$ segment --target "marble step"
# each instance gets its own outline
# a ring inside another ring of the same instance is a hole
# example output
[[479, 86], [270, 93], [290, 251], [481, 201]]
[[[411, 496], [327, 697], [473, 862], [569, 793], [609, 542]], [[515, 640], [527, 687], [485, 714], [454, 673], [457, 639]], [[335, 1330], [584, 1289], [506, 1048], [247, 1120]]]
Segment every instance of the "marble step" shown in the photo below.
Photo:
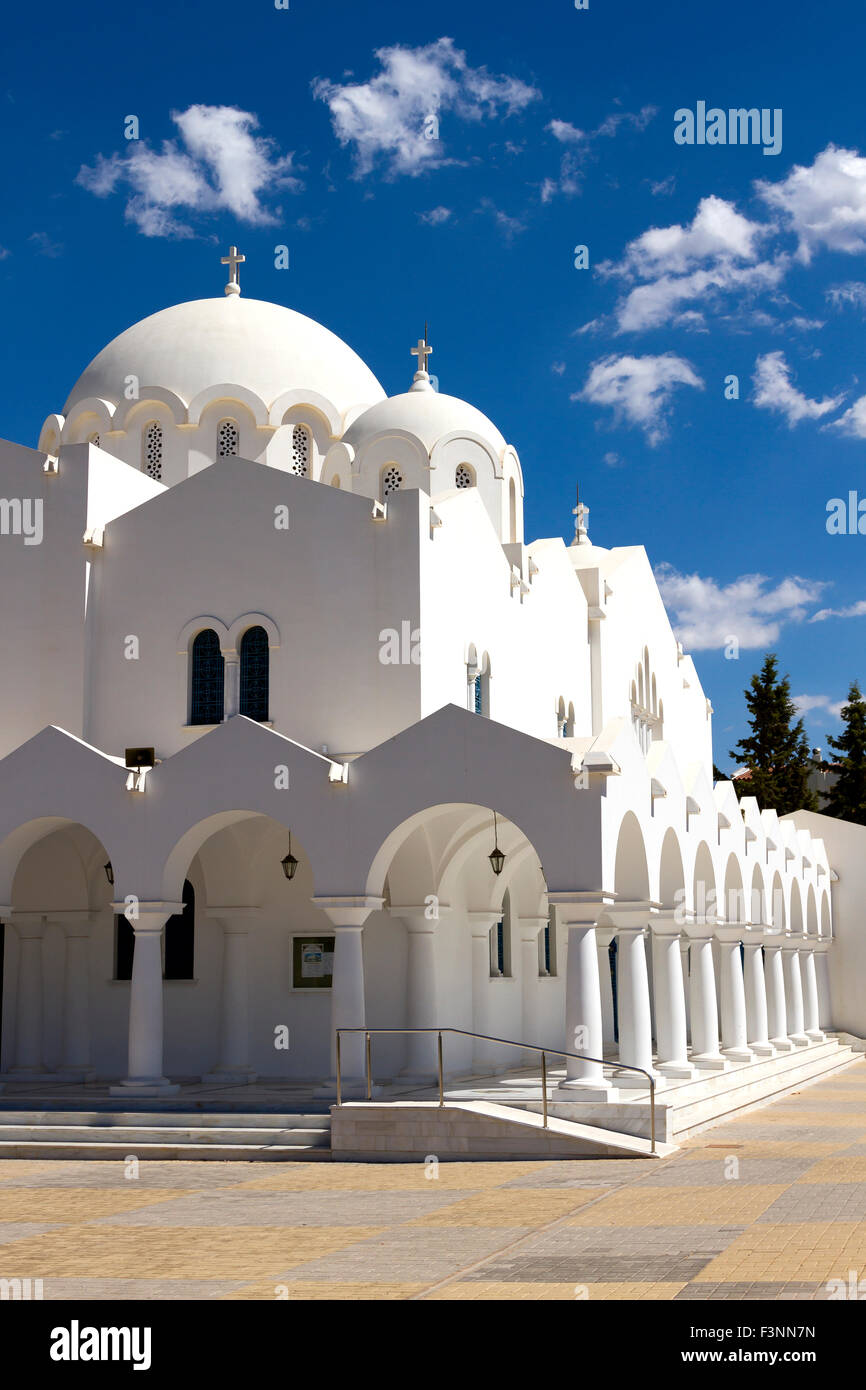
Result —
[[239, 1113], [234, 1111], [221, 1113], [181, 1112], [151, 1112], [23, 1109], [0, 1111], [0, 1131], [8, 1126], [22, 1125], [66, 1128], [70, 1126], [97, 1130], [119, 1128], [140, 1130], [155, 1127], [162, 1129], [232, 1129], [239, 1130], [320, 1131], [327, 1133], [330, 1129], [330, 1114], [303, 1114]]
[[0, 1159], [114, 1160], [122, 1162], [132, 1155], [142, 1160], [247, 1161], [331, 1161], [330, 1147], [303, 1145], [256, 1144], [250, 1143], [232, 1144], [215, 1139], [207, 1144], [190, 1144], [179, 1142], [134, 1142], [130, 1143], [58, 1141], [6, 1141], [0, 1138]]

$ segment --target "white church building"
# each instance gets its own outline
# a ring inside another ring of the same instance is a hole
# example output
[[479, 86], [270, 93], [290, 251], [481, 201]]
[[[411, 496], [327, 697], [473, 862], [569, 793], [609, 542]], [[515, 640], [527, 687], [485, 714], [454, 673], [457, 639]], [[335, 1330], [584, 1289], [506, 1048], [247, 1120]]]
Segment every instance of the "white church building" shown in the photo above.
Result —
[[[0, 918], [4, 924], [0, 1072], [8, 1097], [18, 1083], [91, 1083], [153, 1104], [202, 1078], [228, 1084], [287, 1079], [325, 1093], [334, 1085], [336, 1028], [466, 1030], [447, 1041], [447, 1076], [493, 1076], [530, 1062], [522, 1043], [570, 1052], [556, 1095], [598, 1107], [623, 1101], [648, 1071], [664, 1089], [828, 1050], [828, 1030], [863, 1035], [857, 903], [828, 837], [840, 824], [816, 815], [783, 818], [713, 779], [711, 703], [672, 629], [642, 545], [595, 546], [579, 505], [573, 541], [524, 538], [524, 473], [517, 451], [477, 407], [436, 389], [422, 339], [404, 392], [389, 398], [361, 357], [325, 327], [288, 308], [243, 297], [234, 247], [225, 294], [165, 308], [122, 332], [88, 365], [33, 447], [0, 441], [0, 619], [5, 677], [0, 688]], [[435, 1035], [391, 1032], [374, 1040], [378, 1081], [428, 1081], [437, 1071]], [[343, 1084], [361, 1083], [363, 1040], [343, 1038]], [[852, 884], [865, 857], [846, 840]]]

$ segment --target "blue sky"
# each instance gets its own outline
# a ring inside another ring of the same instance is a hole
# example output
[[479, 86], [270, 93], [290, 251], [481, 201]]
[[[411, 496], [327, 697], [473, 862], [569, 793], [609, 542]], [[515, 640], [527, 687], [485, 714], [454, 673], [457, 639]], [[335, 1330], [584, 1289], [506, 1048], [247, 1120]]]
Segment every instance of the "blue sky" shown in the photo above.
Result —
[[[804, 706], [811, 740], [824, 747], [851, 679], [865, 680], [866, 536], [827, 534], [828, 500], [866, 494], [866, 131], [861, 94], [866, 18], [857, 0], [692, 6], [597, 0], [578, 12], [571, 0], [507, 7], [484, 0], [414, 8], [384, 0], [371, 7], [332, 0], [170, 6], [158, 0], [146, 9], [113, 4], [18, 6], [6, 15], [0, 84], [6, 198], [0, 211], [0, 288], [4, 299], [2, 436], [30, 444], [92, 356], [128, 324], [172, 302], [222, 293], [221, 254], [232, 240], [245, 252], [244, 293], [285, 303], [324, 322], [359, 351], [391, 394], [407, 388], [413, 367], [408, 352], [428, 318], [439, 386], [480, 406], [518, 449], [525, 474], [527, 537], [571, 533], [575, 481], [591, 508], [590, 535], [600, 545], [646, 544], [676, 624], [715, 706], [716, 762], [744, 730], [742, 690], [767, 649], [776, 649]], [[676, 144], [674, 112], [698, 107], [782, 110], [780, 153], [764, 154], [762, 144]], [[274, 268], [275, 246], [289, 246], [290, 269]], [[575, 270], [574, 246], [588, 247], [589, 269]], [[139, 141], [123, 138], [128, 115], [139, 119]], [[725, 377], [738, 376], [739, 399], [725, 400]], [[738, 639], [739, 659], [725, 659], [727, 638]]]

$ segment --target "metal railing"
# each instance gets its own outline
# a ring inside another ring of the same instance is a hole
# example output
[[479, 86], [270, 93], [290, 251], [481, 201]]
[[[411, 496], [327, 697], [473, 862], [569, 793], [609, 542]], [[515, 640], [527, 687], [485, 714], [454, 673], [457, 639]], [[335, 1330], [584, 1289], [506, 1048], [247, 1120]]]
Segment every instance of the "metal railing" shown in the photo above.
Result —
[[456, 1035], [534, 1052], [541, 1055], [541, 1083], [543, 1128], [548, 1129], [547, 1056], [578, 1060], [593, 1063], [609, 1069], [615, 1074], [621, 1071], [636, 1072], [646, 1077], [650, 1094], [650, 1108], [651, 1152], [656, 1153], [655, 1112], [655, 1080], [651, 1073], [640, 1067], [553, 1048], [540, 1046], [481, 1034], [458, 1028], [382, 1028], [370, 1029], [357, 1027], [336, 1029], [336, 1102], [339, 1107], [342, 1103], [341, 1039], [343, 1034], [363, 1034], [365, 1039], [366, 1100], [372, 1102], [372, 1064], [371, 1035], [437, 1035], [438, 1107], [443, 1107], [445, 1103], [443, 1057], [443, 1034]]

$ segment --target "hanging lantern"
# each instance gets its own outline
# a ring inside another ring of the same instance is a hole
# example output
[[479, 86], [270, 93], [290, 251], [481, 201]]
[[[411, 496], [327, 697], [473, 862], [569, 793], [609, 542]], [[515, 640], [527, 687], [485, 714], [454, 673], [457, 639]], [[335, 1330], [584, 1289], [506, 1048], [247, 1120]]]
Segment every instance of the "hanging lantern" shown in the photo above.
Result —
[[293, 855], [291, 851], [291, 835], [289, 832], [289, 852], [281, 861], [281, 866], [286, 879], [291, 881], [295, 876], [298, 866], [299, 861]]
[[104, 871], [109, 885], [113, 886], [115, 881], [113, 867], [111, 861], [107, 861], [104, 866]]
[[488, 857], [492, 868], [495, 875], [500, 875], [503, 869], [506, 856], [500, 849], [498, 845], [497, 826], [497, 820], [496, 813], [494, 810], [494, 848]]

